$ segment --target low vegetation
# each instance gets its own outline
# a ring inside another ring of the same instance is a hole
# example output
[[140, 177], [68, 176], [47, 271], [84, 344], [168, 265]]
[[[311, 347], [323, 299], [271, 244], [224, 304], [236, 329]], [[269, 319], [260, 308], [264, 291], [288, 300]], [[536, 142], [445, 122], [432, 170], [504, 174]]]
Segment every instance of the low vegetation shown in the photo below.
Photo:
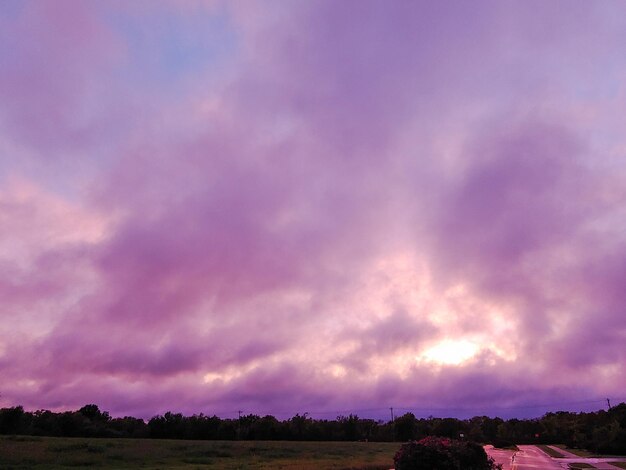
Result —
[[568, 465], [570, 469], [581, 469], [592, 468], [596, 468], [596, 467], [590, 464], [586, 463], [571, 463]]
[[519, 447], [516, 445], [509, 442], [506, 442], [496, 441], [492, 444], [495, 448], [504, 450], [508, 450], [515, 451], [513, 452], [519, 451]]
[[576, 448], [572, 448], [568, 446], [561, 444], [559, 444], [555, 446], [557, 447], [581, 457], [587, 458], [592, 457], [598, 457], [599, 455], [597, 454], [584, 449]]
[[539, 448], [544, 452], [554, 458], [562, 458], [565, 456], [551, 447], [550, 447], [546, 445], [538, 445]]
[[0, 468], [4, 470], [57, 470], [73, 468], [119, 469], [182, 469], [213, 468], [226, 469], [260, 469], [306, 470], [321, 469], [354, 470], [387, 470], [393, 466], [393, 457], [399, 446], [395, 443], [335, 442], [278, 442], [256, 441], [200, 441], [145, 439], [113, 439], [61, 438], [22, 436], [0, 436]]
[[395, 470], [502, 470], [501, 465], [496, 464], [486, 453], [482, 446], [472, 442], [435, 437], [428, 437], [418, 441], [414, 441], [403, 444], [394, 457]]

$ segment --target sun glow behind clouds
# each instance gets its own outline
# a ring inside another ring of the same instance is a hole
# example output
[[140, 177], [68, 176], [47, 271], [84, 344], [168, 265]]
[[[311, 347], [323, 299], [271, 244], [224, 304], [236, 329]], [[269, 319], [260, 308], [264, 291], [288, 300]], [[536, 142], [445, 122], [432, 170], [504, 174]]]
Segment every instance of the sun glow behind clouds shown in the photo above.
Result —
[[[618, 394], [626, 387], [624, 339], [626, 292], [623, 288], [626, 216], [626, 121], [619, 118], [626, 103], [626, 63], [620, 54], [626, 28], [626, 3], [562, 8], [559, 1], [541, 3], [542, 22], [536, 22], [536, 4], [499, 8], [480, 0], [465, 8], [420, 0], [384, 3], [364, 0], [332, 9], [326, 2], [225, 2], [221, 0], [155, 0], [148, 2], [0, 2], [0, 305], [0, 376], [11, 377], [0, 397], [0, 406], [65, 409], [96, 402], [116, 416], [148, 417], [167, 409], [193, 414], [211, 407], [249, 410], [365, 409], [424, 401], [444, 408], [463, 400], [468, 406], [484, 406], [483, 387], [512, 403], [547, 394], [565, 401]], [[524, 389], [511, 388], [509, 377], [524, 374]]]
[[445, 340], [438, 343], [434, 346], [426, 350], [418, 359], [431, 362], [447, 365], [460, 365], [475, 356], [479, 349], [479, 346], [467, 340]]

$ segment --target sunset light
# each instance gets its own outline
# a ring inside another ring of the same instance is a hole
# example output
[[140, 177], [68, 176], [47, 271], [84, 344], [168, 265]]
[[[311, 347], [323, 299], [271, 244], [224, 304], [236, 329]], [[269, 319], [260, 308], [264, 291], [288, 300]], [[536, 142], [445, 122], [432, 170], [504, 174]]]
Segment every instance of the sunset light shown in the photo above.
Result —
[[545, 0], [0, 0], [0, 406], [63, 412], [95, 403], [112, 416], [147, 419], [166, 412], [227, 416], [348, 416], [393, 421], [400, 409], [415, 416], [486, 416], [533, 418], [547, 411], [542, 404], [561, 404], [578, 413], [624, 398], [626, 379], [626, 1]]
[[473, 357], [478, 350], [478, 346], [466, 340], [444, 340], [425, 351], [422, 357], [425, 360], [444, 365], [460, 365]]

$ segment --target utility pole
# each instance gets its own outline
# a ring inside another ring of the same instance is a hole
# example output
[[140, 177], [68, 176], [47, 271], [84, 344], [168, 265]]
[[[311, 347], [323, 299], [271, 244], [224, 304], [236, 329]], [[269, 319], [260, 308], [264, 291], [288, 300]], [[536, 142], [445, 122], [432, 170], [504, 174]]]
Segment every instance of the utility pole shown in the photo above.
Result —
[[607, 400], [608, 409], [611, 410], [611, 406], [609, 398], [605, 399]]
[[237, 436], [238, 440], [241, 439], [241, 415], [242, 411], [240, 410], [238, 410], [238, 423]]
[[395, 420], [394, 421], [393, 407], [390, 407], [391, 420], [392, 424]]

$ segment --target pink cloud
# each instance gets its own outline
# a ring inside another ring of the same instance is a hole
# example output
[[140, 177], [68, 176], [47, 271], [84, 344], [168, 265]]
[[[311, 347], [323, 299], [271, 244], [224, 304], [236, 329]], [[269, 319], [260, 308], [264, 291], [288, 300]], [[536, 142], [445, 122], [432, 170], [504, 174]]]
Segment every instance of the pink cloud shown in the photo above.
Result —
[[[623, 132], [613, 119], [620, 111], [605, 96], [621, 93], [615, 85], [625, 72], [619, 51], [621, 7], [576, 3], [574, 7], [531, 5], [412, 2], [273, 3], [197, 4], [188, 11], [175, 2], [118, 4], [26, 2], [13, 17], [0, 18], [5, 66], [0, 73], [0, 148], [8, 150], [0, 164], [13, 177], [0, 179], [0, 296], [6, 321], [0, 329], [0, 373], [9, 378], [0, 403], [60, 409], [96, 402], [114, 413], [144, 416], [166, 411], [286, 413], [409, 406], [490, 413], [511, 406], [511, 414], [533, 414], [532, 404], [618, 395], [623, 388], [623, 223]], [[184, 33], [184, 41], [207, 46], [194, 57], [166, 57], [200, 61], [199, 67], [171, 71], [183, 75], [179, 82], [140, 74], [166, 53], [160, 48]], [[229, 60], [220, 63], [209, 47], [221, 47], [197, 21], [207, 14], [236, 38], [222, 50]], [[428, 351], [444, 342], [473, 345], [467, 358], [449, 363], [424, 360]], [[174, 16], [172, 30], [161, 29], [169, 13]]]

